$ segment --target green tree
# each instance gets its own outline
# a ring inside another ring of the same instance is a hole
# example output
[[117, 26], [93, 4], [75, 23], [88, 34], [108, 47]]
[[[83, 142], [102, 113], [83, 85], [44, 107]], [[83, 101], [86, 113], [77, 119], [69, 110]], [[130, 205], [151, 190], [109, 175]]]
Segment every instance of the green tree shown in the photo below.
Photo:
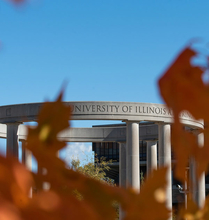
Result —
[[96, 156], [95, 159], [95, 161], [91, 161], [86, 164], [82, 166], [80, 160], [78, 159], [72, 159], [72, 161], [70, 163], [70, 167], [75, 170], [91, 178], [95, 179], [113, 186], [115, 186], [114, 180], [106, 176], [106, 171], [108, 171], [111, 169], [109, 165], [112, 163], [112, 160], [107, 161], [106, 162], [105, 157], [100, 158], [100, 162], [99, 160]]

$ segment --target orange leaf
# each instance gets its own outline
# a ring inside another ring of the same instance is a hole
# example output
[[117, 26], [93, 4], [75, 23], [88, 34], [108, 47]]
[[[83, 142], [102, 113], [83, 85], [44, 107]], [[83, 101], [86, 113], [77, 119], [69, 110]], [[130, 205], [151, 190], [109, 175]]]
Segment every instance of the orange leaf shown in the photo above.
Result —
[[[184, 170], [188, 162], [190, 156], [196, 159], [197, 167], [197, 176], [199, 177], [202, 172], [206, 171], [209, 163], [209, 145], [206, 143], [204, 147], [200, 148], [197, 143], [197, 138], [195, 135], [185, 131], [183, 131], [182, 126], [179, 121], [179, 114], [185, 110], [190, 112], [194, 118], [199, 119], [203, 119], [207, 125], [209, 121], [209, 101], [209, 85], [204, 83], [202, 79], [205, 68], [198, 66], [193, 66], [191, 63], [191, 59], [198, 54], [192, 48], [186, 47], [180, 54], [173, 63], [159, 80], [159, 85], [161, 94], [168, 107], [173, 110], [174, 118], [174, 124], [172, 128], [172, 142], [175, 156], [177, 160], [176, 167], [176, 174], [179, 179], [182, 180], [184, 179]], [[206, 141], [208, 144], [208, 139], [206, 136]], [[209, 132], [204, 131], [205, 134]]]
[[[152, 176], [148, 178], [145, 182], [142, 187], [139, 195], [133, 196], [133, 198], [131, 198], [130, 204], [127, 208], [126, 216], [125, 219], [130, 220], [134, 219], [133, 220], [137, 219], [144, 220], [150, 219], [155, 220], [159, 220], [168, 219], [169, 215], [169, 210], [165, 207], [166, 195], [165, 191], [166, 181], [166, 177], [167, 167], [162, 167], [164, 168], [159, 168], [158, 170], [154, 170]], [[151, 212], [150, 210], [151, 207]]]

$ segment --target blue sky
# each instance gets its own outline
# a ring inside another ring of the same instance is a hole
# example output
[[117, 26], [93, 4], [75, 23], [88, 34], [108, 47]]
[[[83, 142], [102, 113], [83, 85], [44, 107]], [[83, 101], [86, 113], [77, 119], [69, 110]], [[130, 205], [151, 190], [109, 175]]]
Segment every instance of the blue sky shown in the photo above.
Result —
[[[209, 2], [205, 0], [149, 0], [145, 1], [137, 0], [79, 0], [75, 1], [65, 0], [60, 1], [54, 0], [31, 0], [18, 7], [6, 1], [0, 0], [0, 39], [1, 43], [0, 54], [0, 71], [1, 75], [0, 88], [1, 94], [0, 105], [34, 102], [41, 102], [47, 99], [53, 100], [56, 96], [64, 81], [68, 81], [65, 97], [65, 101], [126, 101], [141, 102], [162, 103], [158, 91], [156, 81], [176, 55], [192, 38], [200, 37], [208, 42], [209, 37]], [[82, 126], [82, 122], [75, 122], [72, 126]], [[84, 126], [91, 126], [90, 122], [85, 122]]]

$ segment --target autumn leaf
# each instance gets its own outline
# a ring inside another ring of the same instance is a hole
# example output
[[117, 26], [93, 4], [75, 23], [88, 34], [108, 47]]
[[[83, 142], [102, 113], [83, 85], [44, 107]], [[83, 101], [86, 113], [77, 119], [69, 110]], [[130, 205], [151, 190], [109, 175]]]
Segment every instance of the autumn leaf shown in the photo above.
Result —
[[209, 118], [208, 114], [209, 106], [205, 102], [208, 98], [208, 86], [205, 86], [202, 80], [202, 76], [204, 72], [203, 68], [199, 66], [194, 66], [191, 64], [191, 60], [197, 53], [193, 50], [187, 46], [180, 54], [177, 58], [160, 79], [159, 84], [161, 95], [164, 100], [169, 108], [173, 110], [174, 115], [176, 122], [178, 119], [179, 113], [184, 110], [188, 110], [196, 119], [201, 119], [206, 117]]
[[165, 205], [166, 199], [166, 194], [165, 190], [166, 184], [166, 177], [167, 167], [163, 167], [156, 170], [154, 170], [152, 176], [149, 177], [145, 182], [141, 188], [140, 194], [133, 194], [131, 198], [130, 196], [130, 201], [128, 200], [131, 204], [124, 208], [125, 212], [125, 219], [130, 220], [134, 219], [133, 220], [137, 219], [144, 220], [150, 219], [151, 220], [159, 220], [168, 219], [170, 211], [166, 207]]
[[185, 168], [188, 163], [189, 157], [195, 158], [197, 166], [197, 176], [199, 177], [201, 173], [206, 171], [209, 163], [209, 153], [208, 130], [201, 131], [207, 134], [205, 140], [205, 145], [200, 148], [197, 141], [197, 135], [192, 131], [187, 131], [181, 124], [179, 118], [180, 113], [185, 110], [191, 113], [191, 114], [196, 120], [203, 119], [205, 124], [208, 124], [209, 120], [209, 102], [208, 104], [209, 96], [209, 86], [202, 81], [203, 75], [206, 70], [203, 66], [196, 66], [192, 65], [191, 59], [197, 55], [197, 52], [189, 47], [184, 49], [173, 63], [159, 80], [159, 84], [161, 95], [169, 108], [172, 109], [174, 116], [174, 124], [172, 127], [172, 142], [175, 156], [177, 161], [175, 173], [177, 178], [184, 181], [184, 172]]
[[191, 199], [191, 194], [188, 200], [187, 208], [183, 207], [180, 209], [179, 214], [177, 219], [182, 220], [205, 220], [209, 219], [209, 198], [206, 199], [204, 207], [200, 209], [199, 208], [195, 202]]
[[62, 91], [55, 102], [47, 102], [43, 105], [41, 109], [37, 120], [38, 124], [38, 125], [35, 129], [29, 128], [28, 129], [27, 148], [32, 151], [38, 161], [40, 156], [40, 161], [44, 161], [44, 155], [50, 154], [54, 155], [58, 152], [57, 151], [65, 147], [66, 143], [61, 141], [57, 141], [57, 134], [61, 131], [69, 127], [70, 113], [70, 106], [65, 105], [62, 101]]
[[2, 200], [4, 199], [0, 198], [0, 219], [5, 220], [22, 220], [20, 212], [17, 207], [13, 204], [8, 202], [7, 200]]
[[17, 159], [10, 157], [5, 158], [1, 156], [0, 157], [0, 186], [1, 198], [7, 199], [8, 201], [13, 202], [16, 206], [21, 207], [22, 207], [26, 206], [29, 201], [28, 197], [30, 189], [33, 184], [33, 179], [31, 173], [26, 169], [24, 165], [20, 164], [17, 160]]

